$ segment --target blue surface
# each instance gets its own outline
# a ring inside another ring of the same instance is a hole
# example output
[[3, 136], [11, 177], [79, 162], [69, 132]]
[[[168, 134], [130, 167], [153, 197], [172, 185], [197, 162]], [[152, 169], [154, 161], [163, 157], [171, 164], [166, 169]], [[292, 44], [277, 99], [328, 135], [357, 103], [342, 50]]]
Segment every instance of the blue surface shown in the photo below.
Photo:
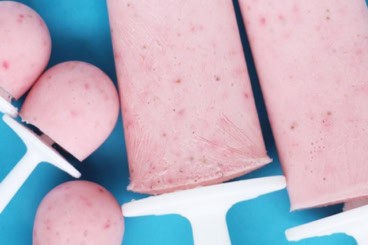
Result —
[[[56, 0], [52, 1], [38, 0], [25, 0], [21, 1], [34, 9], [44, 18], [51, 32], [53, 44], [52, 54], [49, 66], [68, 60], [82, 60], [96, 65], [103, 70], [116, 82], [111, 42], [109, 32], [108, 19], [105, 0]], [[348, 245], [357, 243], [351, 238], [342, 234], [319, 238], [310, 239], [295, 243], [287, 242], [284, 235], [285, 229], [342, 211], [340, 206], [290, 213], [287, 192], [283, 190], [251, 201], [239, 203], [230, 210], [227, 217], [231, 238], [233, 244], [288, 244], [313, 245], [318, 244], [331, 245], [341, 244]], [[43, 197], [53, 188], [59, 184], [72, 179], [64, 173], [47, 164], [42, 164], [33, 174], [0, 217], [0, 245], [27, 245], [31, 244], [34, 217], [38, 206]], [[82, 173], [84, 179], [96, 182], [104, 186], [113, 193], [121, 204], [132, 199], [138, 199], [143, 196], [126, 191], [128, 183], [128, 171], [121, 118], [113, 133], [102, 147], [81, 164], [71, 159]], [[133, 218], [126, 219], [126, 230], [123, 245], [155, 244], [193, 244], [191, 230], [188, 222], [184, 218], [174, 215], [169, 216]], [[282, 174], [267, 119], [254, 67], [250, 57], [249, 47], [245, 46], [245, 51], [252, 80], [263, 130], [269, 155], [274, 159], [273, 163], [240, 179]], [[17, 136], [0, 121], [0, 180], [25, 153], [25, 147]], [[243, 43], [247, 42], [244, 32], [241, 32]]]

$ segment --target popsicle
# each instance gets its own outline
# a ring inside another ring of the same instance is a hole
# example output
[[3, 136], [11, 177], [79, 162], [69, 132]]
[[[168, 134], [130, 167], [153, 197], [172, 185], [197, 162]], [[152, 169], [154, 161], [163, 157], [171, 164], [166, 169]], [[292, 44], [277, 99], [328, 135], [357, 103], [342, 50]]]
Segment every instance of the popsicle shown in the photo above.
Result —
[[107, 75], [95, 66], [82, 62], [72, 61], [59, 64], [46, 71], [38, 80], [28, 95], [22, 107], [20, 114], [23, 119], [42, 131], [42, 136], [37, 135], [6, 115], [3, 117], [5, 122], [22, 138], [28, 149], [26, 154], [0, 184], [0, 214], [5, 207], [35, 168], [44, 161], [54, 165], [78, 178], [81, 174], [56, 152], [51, 146], [56, 143], [79, 160], [82, 161], [99, 147], [109, 135], [113, 129], [117, 120], [119, 109], [119, 104], [117, 92], [112, 82]]
[[[226, 212], [236, 203], [254, 198], [284, 188], [286, 183], [282, 176], [239, 181], [222, 184], [218, 183], [240, 176], [264, 165], [271, 161], [267, 155], [262, 137], [235, 16], [232, 1], [221, 0], [207, 1], [146, 1], [108, 0], [108, 6], [116, 67], [120, 90], [131, 183], [129, 189], [138, 192], [161, 195], [130, 202], [123, 205], [123, 213], [128, 217], [147, 215], [179, 214], [187, 218], [192, 226], [194, 245], [226, 245], [231, 243], [226, 224]], [[192, 189], [203, 185], [212, 185]]]
[[98, 68], [90, 64], [77, 61], [71, 61], [56, 65], [43, 74], [28, 95], [20, 111], [20, 115], [24, 121], [35, 126], [54, 141], [79, 160], [82, 161], [98, 148], [106, 139], [112, 131], [117, 121], [119, 110], [119, 104], [118, 95], [114, 85], [110, 78]]
[[344, 202], [344, 206], [343, 210], [345, 211], [347, 211], [363, 206], [368, 205], [368, 199], [366, 198], [359, 198], [361, 199], [352, 200], [345, 203]]
[[345, 1], [341, 0], [320, 0], [302, 1], [286, 0], [281, 4], [276, 1], [266, 1], [240, 0], [241, 9], [265, 100], [281, 163], [287, 179], [292, 210], [321, 206], [343, 202], [368, 195], [368, 166], [366, 162], [368, 158], [368, 38], [368, 14], [366, 2], [362, 0]]
[[7, 113], [13, 116], [17, 115], [17, 111], [10, 103], [12, 98], [19, 99], [33, 84], [45, 68], [50, 58], [51, 46], [51, 38], [47, 27], [44, 21], [35, 11], [23, 4], [11, 1], [0, 1], [0, 112]]
[[131, 181], [128, 189], [142, 193], [157, 194], [222, 182], [242, 175], [263, 166], [271, 161], [266, 152], [261, 132], [234, 13], [232, 2], [223, 0], [207, 1], [151, 1], [108, 0], [108, 6], [117, 73], [120, 88], [125, 134]]
[[[325, 0], [299, 1], [287, 0], [280, 4], [275, 1], [262, 1], [240, 0], [240, 4], [258, 73], [281, 162], [288, 182], [288, 188], [291, 200], [292, 210], [326, 205], [364, 198], [368, 193], [368, 183], [367, 179], [368, 167], [365, 162], [368, 158], [367, 148], [368, 144], [368, 109], [368, 73], [366, 68], [368, 64], [368, 12], [365, 0], [341, 1]], [[368, 244], [367, 228], [368, 222], [368, 206], [364, 206], [287, 230], [286, 235], [291, 242], [314, 236], [323, 236], [338, 233], [345, 233], [354, 237], [359, 244]]]
[[33, 245], [57, 245], [72, 244], [121, 245], [124, 231], [124, 221], [122, 215], [121, 209], [117, 201], [111, 193], [101, 186], [92, 182], [84, 181], [71, 181], [60, 185], [53, 189], [43, 200], [38, 208], [35, 220], [33, 234]]

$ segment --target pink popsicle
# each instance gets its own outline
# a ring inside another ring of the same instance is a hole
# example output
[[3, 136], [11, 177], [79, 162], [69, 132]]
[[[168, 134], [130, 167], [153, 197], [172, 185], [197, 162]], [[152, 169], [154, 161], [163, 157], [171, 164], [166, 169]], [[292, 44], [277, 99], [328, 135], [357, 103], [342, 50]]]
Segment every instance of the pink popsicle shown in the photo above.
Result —
[[270, 162], [263, 141], [240, 39], [232, 2], [227, 0], [203, 1], [192, 0], [186, 1], [152, 1], [108, 0], [109, 13], [118, 79], [120, 87], [125, 133], [129, 162], [131, 183], [129, 189], [138, 192], [155, 194], [222, 182], [245, 174]]
[[240, 4], [266, 103], [282, 166], [287, 179], [292, 209], [298, 209], [337, 203], [368, 195], [368, 150], [368, 12], [365, 0], [318, 0], [302, 1], [286, 0], [282, 2], [262, 0], [241, 0]]
[[54, 66], [43, 74], [34, 86], [28, 95], [22, 107], [20, 114], [23, 120], [37, 127], [58, 144], [81, 161], [87, 157], [101, 145], [113, 130], [117, 120], [119, 109], [119, 104], [117, 92], [112, 82], [108, 76], [95, 66], [82, 62], [72, 61]]
[[41, 18], [35, 11], [24, 5], [13, 1], [0, 1], [0, 88], [16, 99], [22, 96], [33, 84], [45, 68], [50, 58], [51, 46], [51, 40], [49, 32], [44, 22]]
[[349, 201], [344, 204], [344, 211], [352, 210], [353, 209], [367, 205], [368, 205], [368, 199], [366, 198], [359, 198], [361, 199], [357, 199]]
[[78, 244], [121, 245], [124, 231], [124, 222], [120, 206], [112, 195], [103, 187], [94, 183], [85, 181], [72, 181], [60, 185], [51, 191], [43, 200], [39, 207], [36, 215], [33, 233], [33, 245], [53, 245]]

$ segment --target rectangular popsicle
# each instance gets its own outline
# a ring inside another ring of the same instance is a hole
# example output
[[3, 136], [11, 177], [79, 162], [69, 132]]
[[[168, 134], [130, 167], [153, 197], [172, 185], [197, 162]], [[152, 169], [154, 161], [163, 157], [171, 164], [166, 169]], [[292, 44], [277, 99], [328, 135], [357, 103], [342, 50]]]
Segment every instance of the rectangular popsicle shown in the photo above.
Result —
[[365, 0], [314, 0], [306, 1], [286, 0], [282, 1], [258, 0], [240, 0], [241, 9], [264, 96], [281, 163], [286, 176], [293, 210], [337, 203], [368, 195], [368, 32], [368, 12]]
[[120, 90], [131, 183], [129, 189], [138, 192], [156, 194], [222, 182], [245, 174], [270, 162], [270, 158], [266, 154], [241, 44], [232, 2], [228, 0], [201, 1], [193, 0], [184, 1], [168, 0], [153, 1], [143, 0], [108, 0], [110, 22], [116, 66]]

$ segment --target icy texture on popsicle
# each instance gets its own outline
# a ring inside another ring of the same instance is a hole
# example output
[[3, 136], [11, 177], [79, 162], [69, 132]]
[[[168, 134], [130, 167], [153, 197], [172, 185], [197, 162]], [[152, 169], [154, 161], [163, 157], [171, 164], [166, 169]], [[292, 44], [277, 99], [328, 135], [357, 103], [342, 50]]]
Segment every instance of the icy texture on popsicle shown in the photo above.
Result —
[[13, 97], [17, 99], [23, 95], [33, 84], [47, 65], [50, 56], [51, 48], [51, 40], [49, 32], [44, 22], [41, 18], [35, 11], [24, 5], [16, 2], [6, 1], [0, 1], [0, 89], [4, 90]]
[[286, 0], [281, 2], [262, 0], [240, 0], [243, 16], [259, 76], [281, 163], [287, 179], [292, 209], [298, 209], [343, 202], [350, 199], [368, 195], [368, 68], [368, 12], [365, 0], [320, 0], [302, 1]]
[[261, 132], [233, 8], [232, 1], [216, 0], [211, 2], [194, 0], [186, 1], [133, 1], [109, 0], [108, 5], [117, 72], [120, 87], [125, 133], [129, 162], [131, 183], [129, 188], [134, 191], [155, 194], [221, 182], [245, 174], [270, 162], [266, 152]]
[[43, 200], [39, 207], [36, 215], [33, 233], [33, 245], [53, 245], [76, 244], [117, 245], [121, 245], [124, 231], [124, 221], [122, 215], [121, 209], [115, 198], [103, 187], [94, 183], [85, 181], [72, 181], [60, 185], [51, 191]]
[[99, 147], [112, 131], [116, 123], [119, 110], [119, 102], [117, 92], [112, 82], [108, 76], [95, 66], [82, 62], [72, 61], [59, 64], [46, 71], [40, 78], [29, 93], [22, 107], [20, 114], [23, 120], [37, 127], [45, 134], [82, 162], [83, 160]]

